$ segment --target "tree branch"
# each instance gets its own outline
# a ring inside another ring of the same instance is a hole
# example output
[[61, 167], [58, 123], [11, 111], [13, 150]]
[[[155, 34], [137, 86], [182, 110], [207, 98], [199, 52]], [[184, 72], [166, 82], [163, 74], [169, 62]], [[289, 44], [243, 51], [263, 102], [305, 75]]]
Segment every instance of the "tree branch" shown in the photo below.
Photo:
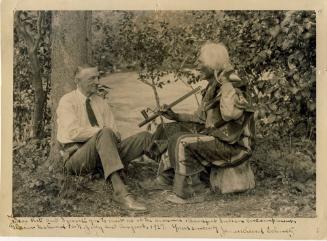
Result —
[[[186, 61], [189, 57], [189, 55], [186, 55], [182, 62], [182, 63], [179, 68], [179, 71], [183, 69], [184, 66]], [[189, 84], [186, 82], [181, 78], [180, 77], [180, 82], [181, 80], [183, 84], [188, 87], [192, 89], [193, 91], [194, 89], [194, 87], [190, 84]], [[196, 94], [194, 94], [194, 96], [199, 107], [200, 103]]]
[[16, 20], [17, 24], [17, 29], [22, 36], [26, 42], [28, 49], [28, 51], [32, 51], [34, 47], [34, 41], [32, 37], [28, 31], [27, 32], [26, 26], [27, 25], [23, 24], [20, 18], [20, 12], [17, 12], [15, 15]]
[[16, 28], [21, 35], [23, 35], [24, 40], [27, 34], [26, 29], [25, 30], [24, 26], [21, 21], [20, 16], [20, 12], [16, 12], [15, 16], [16, 24], [17, 24], [17, 28]]
[[154, 86], [154, 85], [145, 80], [141, 78], [139, 80], [145, 84], [153, 88]]
[[187, 55], [186, 55], [181, 64], [179, 68], [180, 69], [182, 69], [183, 68], [185, 63], [189, 56]]
[[44, 13], [41, 11], [38, 12], [37, 27], [37, 32], [34, 43], [33, 48], [33, 53], [37, 49], [39, 44], [42, 32], [42, 27], [44, 19]]
[[[158, 94], [154, 79], [152, 79], [152, 88], [153, 90], [156, 103], [157, 109], [160, 110], [161, 104], [160, 106], [160, 101], [159, 94]], [[164, 123], [162, 115], [161, 114], [159, 115], [161, 124], [163, 124]]]

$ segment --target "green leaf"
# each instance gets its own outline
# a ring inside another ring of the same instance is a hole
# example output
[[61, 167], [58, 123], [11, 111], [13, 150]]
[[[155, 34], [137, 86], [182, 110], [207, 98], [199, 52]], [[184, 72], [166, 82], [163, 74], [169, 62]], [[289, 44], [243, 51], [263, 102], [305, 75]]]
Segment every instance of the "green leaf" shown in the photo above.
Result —
[[312, 112], [315, 111], [316, 107], [316, 104], [314, 103], [309, 103], [308, 101], [307, 105], [308, 109]]
[[262, 89], [265, 83], [263, 82], [265, 81], [260, 81], [257, 85], [258, 88], [261, 89]]
[[270, 110], [275, 111], [279, 108], [278, 107], [276, 104], [269, 104], [269, 106]]
[[282, 49], [285, 50], [289, 48], [291, 44], [289, 40], [287, 39], [286, 38], [282, 44]]
[[276, 115], [272, 114], [268, 116], [268, 124], [271, 123], [275, 122], [276, 118]]
[[297, 94], [299, 90], [299, 88], [295, 87], [291, 87], [289, 90], [291, 91], [293, 95]]

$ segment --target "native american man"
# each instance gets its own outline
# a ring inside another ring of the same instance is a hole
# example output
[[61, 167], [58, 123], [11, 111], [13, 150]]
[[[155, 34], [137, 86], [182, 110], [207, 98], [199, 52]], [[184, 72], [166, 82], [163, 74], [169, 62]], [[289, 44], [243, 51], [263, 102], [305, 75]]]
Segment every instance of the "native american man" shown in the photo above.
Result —
[[203, 184], [200, 180], [200, 175], [207, 171], [208, 167], [215, 166], [221, 167], [236, 166], [240, 164], [250, 156], [254, 147], [254, 127], [253, 114], [249, 109], [250, 104], [248, 99], [242, 91], [246, 85], [236, 74], [230, 62], [228, 52], [225, 46], [219, 43], [206, 43], [201, 47], [199, 59], [198, 69], [201, 73], [202, 77], [209, 82], [202, 94], [202, 101], [198, 109], [194, 114], [176, 113], [170, 109], [162, 111], [164, 117], [175, 122], [159, 125], [154, 134], [154, 139], [161, 141], [168, 140], [167, 150], [166, 155], [162, 155], [160, 160], [157, 179], [151, 181], [151, 185], [144, 183], [144, 188], [150, 189], [154, 189], [172, 184], [175, 198], [169, 200], [190, 199], [195, 193], [203, 188]]

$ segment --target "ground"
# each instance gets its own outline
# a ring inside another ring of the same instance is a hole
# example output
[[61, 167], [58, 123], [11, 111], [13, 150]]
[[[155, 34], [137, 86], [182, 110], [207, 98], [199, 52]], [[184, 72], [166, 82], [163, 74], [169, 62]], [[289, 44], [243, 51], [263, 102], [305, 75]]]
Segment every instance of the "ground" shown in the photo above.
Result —
[[[234, 194], [209, 194], [202, 203], [179, 205], [172, 204], [165, 200], [168, 191], [146, 192], [139, 186], [138, 182], [155, 176], [157, 163], [147, 159], [139, 159], [132, 162], [128, 167], [127, 178], [130, 188], [140, 199], [147, 203], [149, 212], [141, 216], [206, 217], [314, 217], [316, 213], [316, 195], [314, 142], [301, 137], [294, 137], [290, 147], [288, 137], [275, 140], [269, 137], [257, 138], [256, 149], [250, 161], [256, 177], [256, 185], [255, 189], [242, 193]], [[133, 216], [137, 214], [123, 211], [111, 200], [112, 194], [111, 187], [101, 179], [93, 179], [89, 176], [78, 177], [64, 175], [56, 169], [47, 168], [42, 164], [46, 161], [39, 157], [47, 151], [45, 141], [29, 145], [15, 151], [14, 155], [13, 190], [13, 215], [18, 216]], [[124, 138], [147, 128], [140, 128], [136, 125], [143, 120], [140, 111], [145, 108], [154, 106], [154, 100], [151, 88], [138, 81], [136, 73], [115, 73], [101, 80], [112, 87], [109, 98], [119, 128]], [[159, 92], [162, 103], [169, 103], [191, 89], [180, 82], [176, 82]], [[197, 103], [194, 97], [190, 97], [173, 110], [180, 111], [190, 111], [196, 108]]]

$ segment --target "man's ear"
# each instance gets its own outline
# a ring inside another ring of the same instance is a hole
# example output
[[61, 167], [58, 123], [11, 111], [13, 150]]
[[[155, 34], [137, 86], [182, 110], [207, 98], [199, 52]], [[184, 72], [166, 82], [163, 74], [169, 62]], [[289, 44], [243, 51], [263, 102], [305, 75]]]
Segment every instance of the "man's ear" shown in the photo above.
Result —
[[74, 83], [75, 81], [76, 85], [78, 81], [78, 77], [79, 79], [81, 72], [82, 74], [83, 68], [84, 67], [78, 66], [77, 66], [75, 74], [74, 78], [75, 77]]
[[77, 67], [75, 71], [75, 77], [74, 75], [75, 79], [78, 78], [83, 69], [82, 67], [78, 66]]
[[84, 68], [79, 66], [78, 67], [78, 76], [81, 75], [82, 71], [83, 73]]
[[74, 82], [77, 86], [79, 81], [78, 77], [76, 77], [74, 78]]

